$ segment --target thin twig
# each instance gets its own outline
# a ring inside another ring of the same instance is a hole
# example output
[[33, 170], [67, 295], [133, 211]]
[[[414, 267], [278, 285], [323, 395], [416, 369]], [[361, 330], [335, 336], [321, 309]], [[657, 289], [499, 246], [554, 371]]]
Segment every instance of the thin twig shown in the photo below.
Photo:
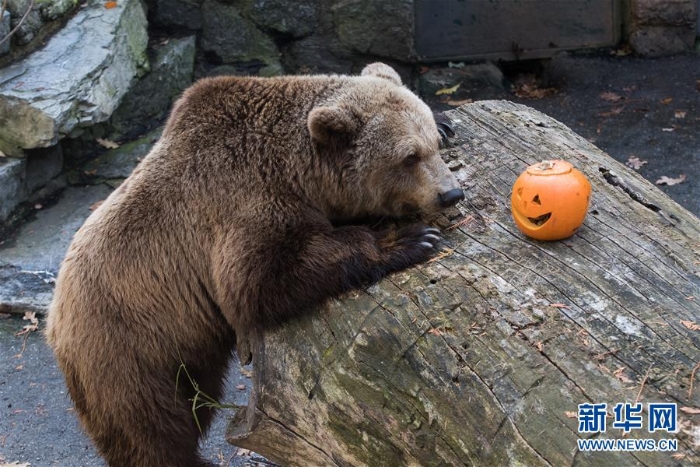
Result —
[[693, 384], [694, 380], [696, 371], [700, 368], [700, 363], [699, 361], [693, 369], [691, 374], [690, 383], [688, 394], [688, 399], [692, 398]]
[[634, 403], [635, 407], [638, 402], [640, 398], [642, 391], [647, 380], [651, 370], [653, 367], [652, 365], [646, 373], [643, 379], [636, 397]]
[[[34, 5], [35, 0], [31, 0], [30, 4], [27, 10], [16, 26], [2, 39], [0, 41], [0, 46], [11, 37], [21, 26], [28, 16], [32, 9]], [[3, 7], [2, 11], [4, 12], [7, 0], [3, 0]], [[0, 13], [0, 21], [2, 16], [2, 13]]]

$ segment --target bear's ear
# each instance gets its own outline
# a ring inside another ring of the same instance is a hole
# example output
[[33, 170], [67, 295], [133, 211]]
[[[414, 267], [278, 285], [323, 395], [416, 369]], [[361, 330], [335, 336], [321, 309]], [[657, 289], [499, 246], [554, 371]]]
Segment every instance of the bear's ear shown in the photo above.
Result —
[[398, 85], [402, 85], [401, 78], [395, 70], [389, 66], [383, 63], [379, 62], [375, 62], [366, 66], [361, 72], [361, 76], [373, 76], [385, 79], [390, 81]]
[[309, 114], [307, 123], [309, 131], [313, 139], [323, 144], [328, 144], [341, 139], [345, 139], [350, 137], [358, 131], [358, 124], [352, 113], [346, 109], [336, 106], [323, 106], [314, 108]]

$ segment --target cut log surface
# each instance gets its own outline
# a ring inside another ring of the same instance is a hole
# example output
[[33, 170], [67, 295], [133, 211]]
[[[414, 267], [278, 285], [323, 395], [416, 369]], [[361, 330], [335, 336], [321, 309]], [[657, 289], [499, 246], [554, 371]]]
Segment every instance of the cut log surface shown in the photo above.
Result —
[[[700, 308], [700, 221], [632, 170], [620, 164], [562, 124], [530, 108], [504, 101], [483, 101], [448, 112], [456, 125], [457, 138], [443, 155], [465, 189], [466, 199], [455, 210], [433, 220], [444, 231], [444, 249], [433, 261], [390, 276], [370, 288], [350, 293], [308, 317], [253, 340], [254, 388], [248, 406], [238, 410], [230, 424], [227, 441], [262, 454], [284, 466], [590, 465], [594, 466], [661, 465], [699, 465], [700, 416], [691, 413], [700, 407], [700, 370], [695, 384], [691, 381], [700, 358]], [[554, 243], [531, 240], [518, 231], [510, 215], [510, 190], [516, 178], [528, 165], [547, 159], [566, 159], [584, 173], [591, 182], [593, 195], [585, 223], [572, 238]], [[576, 441], [581, 438], [677, 439], [677, 452], [579, 452]], [[648, 432], [648, 402], [678, 403], [678, 433]], [[600, 434], [578, 433], [578, 404], [607, 402], [607, 432]], [[644, 426], [623, 436], [623, 430], [612, 428], [614, 404], [642, 402]]]

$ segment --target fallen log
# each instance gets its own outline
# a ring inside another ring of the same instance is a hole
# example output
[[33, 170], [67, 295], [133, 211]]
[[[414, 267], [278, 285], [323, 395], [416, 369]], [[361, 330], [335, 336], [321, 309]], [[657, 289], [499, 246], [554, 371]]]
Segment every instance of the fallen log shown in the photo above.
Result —
[[[456, 144], [443, 154], [465, 189], [467, 198], [455, 211], [434, 219], [445, 235], [444, 251], [433, 261], [386, 278], [377, 285], [333, 301], [319, 313], [253, 340], [254, 387], [248, 405], [237, 411], [226, 436], [230, 443], [256, 451], [284, 466], [591, 465], [688, 465], [699, 462], [697, 448], [700, 438], [700, 381], [692, 383], [700, 362], [700, 221], [634, 172], [614, 160], [562, 124], [530, 108], [503, 101], [485, 101], [464, 106], [447, 114], [456, 122]], [[572, 238], [554, 243], [530, 240], [517, 230], [510, 213], [510, 190], [517, 176], [529, 165], [544, 159], [567, 159], [590, 179], [593, 194], [586, 222]], [[577, 439], [675, 439], [678, 447], [667, 452], [586, 452], [577, 448]], [[677, 433], [647, 430], [650, 402], [677, 403]], [[606, 433], [579, 433], [578, 405], [607, 403]], [[644, 428], [629, 431], [613, 428], [615, 403], [643, 403]]]

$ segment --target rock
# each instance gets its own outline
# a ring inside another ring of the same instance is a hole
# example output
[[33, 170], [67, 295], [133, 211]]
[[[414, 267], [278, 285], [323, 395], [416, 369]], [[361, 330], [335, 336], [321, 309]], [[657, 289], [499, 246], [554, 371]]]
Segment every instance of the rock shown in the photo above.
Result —
[[83, 175], [90, 181], [100, 181], [114, 179], [122, 179], [128, 177], [139, 162], [150, 150], [161, 135], [163, 128], [158, 128], [138, 140], [123, 145], [118, 148], [110, 150], [99, 156], [85, 165], [83, 168]]
[[0, 312], [20, 313], [26, 311], [33, 311], [44, 313], [50, 302], [53, 290], [53, 281], [73, 235], [91, 213], [91, 206], [107, 197], [112, 189], [104, 185], [86, 187], [71, 187], [66, 190], [56, 204], [48, 208], [36, 211], [36, 217], [22, 226], [11, 238], [0, 243]]
[[[4, 11], [0, 19], [0, 40], [3, 40], [11, 30], [11, 16], [9, 11]], [[9, 53], [11, 40], [9, 39], [0, 45], [0, 56]]]
[[101, 2], [96, 2], [79, 11], [43, 48], [34, 52], [21, 61], [0, 71], [0, 139], [24, 149], [51, 146], [76, 129], [103, 121], [110, 117], [135, 76], [147, 66], [146, 47], [148, 38], [145, 13], [140, 0], [122, 0], [115, 8], [105, 9]]
[[78, 4], [78, 0], [50, 0], [41, 2], [39, 6], [42, 18], [46, 21], [52, 21], [66, 14]]
[[151, 60], [151, 69], [149, 73], [134, 83], [109, 121], [112, 131], [117, 134], [111, 137], [120, 137], [137, 133], [142, 133], [155, 123], [162, 120], [168, 113], [173, 102], [192, 81], [195, 55], [195, 35], [179, 39], [171, 39], [155, 53], [155, 58]]
[[155, 12], [153, 16], [153, 20], [156, 25], [167, 28], [185, 28], [191, 30], [198, 30], [202, 28], [202, 22], [201, 1], [195, 0], [157, 0], [155, 7]]
[[26, 270], [40, 270], [55, 273], [58, 269], [73, 235], [91, 213], [90, 207], [96, 202], [104, 200], [113, 191], [108, 186], [102, 184], [92, 186], [67, 188], [56, 203], [52, 206], [35, 211], [35, 218], [24, 225], [0, 246], [0, 262]]
[[201, 42], [201, 47], [206, 53], [214, 55], [214, 62], [219, 61], [219, 64], [244, 63], [248, 62], [259, 63], [265, 66], [281, 68], [279, 60], [279, 52], [273, 40], [261, 31], [250, 21], [242, 17], [238, 9], [231, 5], [221, 4], [211, 0], [206, 0], [202, 5], [203, 27]]
[[[31, 12], [30, 11], [24, 21], [14, 35], [12, 40], [19, 44], [26, 44], [32, 40], [44, 24], [39, 11], [39, 6], [36, 1]], [[31, 0], [7, 0], [7, 8], [10, 12], [12, 17], [12, 28], [16, 27], [22, 17], [24, 16], [31, 4]]]
[[25, 183], [26, 169], [26, 159], [0, 158], [0, 223], [6, 221], [14, 209], [21, 203], [26, 200], [28, 196]]
[[695, 38], [695, 31], [684, 28], [657, 26], [650, 26], [648, 27], [643, 27], [634, 31], [630, 34], [629, 41], [631, 47], [638, 55], [648, 57], [657, 57], [681, 53], [692, 50]]
[[43, 148], [32, 150], [28, 153], [27, 159], [26, 178], [26, 185], [28, 193], [32, 193], [37, 189], [44, 186], [61, 172], [63, 165], [63, 154], [60, 146], [53, 146], [49, 148]]
[[246, 11], [249, 18], [258, 26], [264, 30], [269, 30], [296, 38], [306, 37], [316, 30], [316, 24], [318, 13], [318, 6], [319, 2], [312, 0], [306, 0], [298, 2], [291, 2], [284, 0], [249, 0]]
[[45, 313], [51, 301], [53, 293], [53, 285], [55, 281], [55, 274], [42, 271], [26, 271], [19, 267], [0, 262], [0, 313], [14, 313], [21, 314], [25, 312], [35, 312], [41, 314]]
[[350, 52], [340, 44], [336, 38], [313, 35], [293, 42], [284, 53], [283, 58], [286, 67], [291, 70], [297, 70], [303, 73], [328, 73], [347, 74], [351, 73], [353, 64]]
[[637, 21], [639, 25], [662, 26], [683, 26], [694, 25], [696, 19], [696, 0], [665, 0], [661, 2], [658, 0], [632, 0], [632, 6], [633, 18]]
[[388, 0], [384, 1], [364, 0], [353, 1], [337, 2], [331, 7], [338, 37], [344, 45], [360, 53], [395, 59], [401, 61], [413, 61], [416, 57], [413, 35], [414, 21], [413, 0]]

